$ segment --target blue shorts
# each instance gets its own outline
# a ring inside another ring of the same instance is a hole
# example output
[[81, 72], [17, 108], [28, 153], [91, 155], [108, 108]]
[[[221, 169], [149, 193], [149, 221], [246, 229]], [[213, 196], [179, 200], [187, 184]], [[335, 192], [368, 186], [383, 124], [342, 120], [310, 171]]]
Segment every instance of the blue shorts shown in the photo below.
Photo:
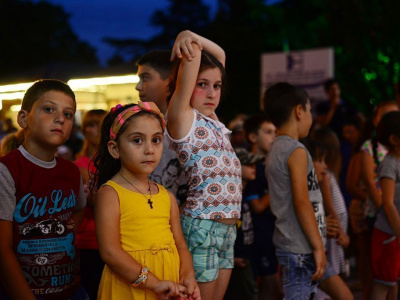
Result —
[[313, 254], [296, 254], [276, 249], [276, 253], [277, 259], [282, 271], [282, 279], [284, 294], [285, 295], [284, 299], [303, 300], [308, 300], [313, 298], [317, 290], [318, 282], [312, 281], [312, 277], [316, 270]]
[[195, 219], [185, 215], [181, 215], [181, 222], [183, 234], [186, 241], [188, 248], [192, 255], [196, 280], [199, 282], [209, 282], [217, 279], [219, 271], [219, 269], [228, 269], [233, 268], [234, 264], [233, 263], [234, 257], [233, 252], [233, 248], [236, 237], [236, 225], [228, 225], [216, 221], [199, 219]]

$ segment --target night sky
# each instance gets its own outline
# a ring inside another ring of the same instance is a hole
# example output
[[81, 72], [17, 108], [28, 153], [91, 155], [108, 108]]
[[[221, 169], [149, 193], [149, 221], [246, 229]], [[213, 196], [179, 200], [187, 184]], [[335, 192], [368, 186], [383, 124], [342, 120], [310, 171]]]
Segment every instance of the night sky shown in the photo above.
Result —
[[[73, 29], [80, 39], [88, 42], [97, 49], [97, 55], [101, 63], [105, 64], [107, 60], [113, 55], [113, 48], [102, 42], [103, 37], [126, 38], [137, 38], [146, 39], [156, 34], [158, 29], [150, 25], [150, 18], [156, 9], [166, 8], [168, 5], [168, 0], [84, 0], [45, 0], [64, 7], [65, 11], [71, 15], [70, 19], [70, 23]], [[210, 6], [210, 12], [215, 14], [217, 0], [203, 0], [203, 3]]]

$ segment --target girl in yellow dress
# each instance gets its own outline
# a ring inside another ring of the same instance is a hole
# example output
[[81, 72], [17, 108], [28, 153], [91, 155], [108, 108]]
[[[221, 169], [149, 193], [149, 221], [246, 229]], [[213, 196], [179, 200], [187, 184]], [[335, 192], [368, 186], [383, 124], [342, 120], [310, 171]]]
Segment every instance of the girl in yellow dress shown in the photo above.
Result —
[[96, 232], [101, 256], [106, 265], [103, 272], [99, 288], [98, 299], [133, 299], [137, 300], [183, 298], [200, 299], [199, 291], [194, 275], [192, 260], [183, 237], [179, 219], [179, 213], [175, 197], [162, 186], [149, 181], [148, 176], [160, 162], [163, 145], [162, 141], [165, 128], [163, 116], [155, 104], [150, 102], [140, 102], [136, 105], [118, 106], [112, 109], [103, 122], [100, 149], [94, 160], [96, 170], [93, 189], [97, 191], [95, 214]]

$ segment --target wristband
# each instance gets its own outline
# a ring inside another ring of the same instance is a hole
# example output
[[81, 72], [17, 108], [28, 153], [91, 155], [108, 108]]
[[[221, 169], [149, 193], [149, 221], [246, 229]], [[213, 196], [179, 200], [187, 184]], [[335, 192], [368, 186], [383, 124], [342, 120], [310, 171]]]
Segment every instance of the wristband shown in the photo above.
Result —
[[140, 286], [138, 285], [144, 284], [148, 277], [149, 276], [147, 276], [149, 272], [149, 268], [143, 268], [141, 271], [141, 272], [138, 279], [134, 282], [130, 284], [134, 287]]

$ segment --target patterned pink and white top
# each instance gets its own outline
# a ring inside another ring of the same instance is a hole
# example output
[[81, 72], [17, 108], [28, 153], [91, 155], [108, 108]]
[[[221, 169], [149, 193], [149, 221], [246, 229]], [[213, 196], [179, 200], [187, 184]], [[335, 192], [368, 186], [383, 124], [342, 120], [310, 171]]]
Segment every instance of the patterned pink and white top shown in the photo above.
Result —
[[195, 116], [189, 133], [184, 137], [178, 140], [174, 140], [168, 133], [167, 136], [171, 141], [170, 146], [176, 151], [179, 160], [184, 170], [188, 183], [188, 189], [187, 203], [183, 213], [191, 217], [199, 219], [213, 219], [240, 218], [240, 214], [242, 193], [241, 164], [235, 153], [228, 136], [229, 130], [220, 122], [203, 115], [194, 109]]

